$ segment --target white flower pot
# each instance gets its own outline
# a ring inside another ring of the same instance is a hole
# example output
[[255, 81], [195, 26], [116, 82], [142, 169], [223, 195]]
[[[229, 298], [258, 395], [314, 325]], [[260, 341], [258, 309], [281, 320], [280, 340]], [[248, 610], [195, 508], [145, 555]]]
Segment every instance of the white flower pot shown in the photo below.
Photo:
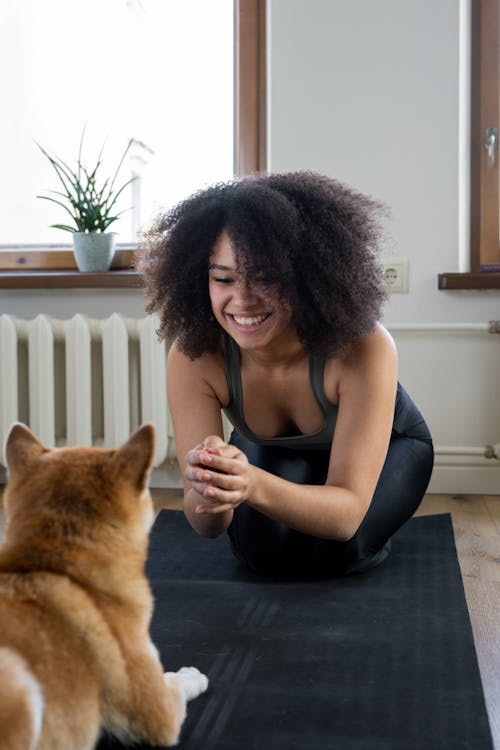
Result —
[[73, 246], [75, 259], [79, 271], [84, 272], [108, 271], [111, 265], [115, 250], [115, 246], [116, 232], [104, 233], [94, 232], [90, 233], [80, 232], [75, 232], [73, 235]]

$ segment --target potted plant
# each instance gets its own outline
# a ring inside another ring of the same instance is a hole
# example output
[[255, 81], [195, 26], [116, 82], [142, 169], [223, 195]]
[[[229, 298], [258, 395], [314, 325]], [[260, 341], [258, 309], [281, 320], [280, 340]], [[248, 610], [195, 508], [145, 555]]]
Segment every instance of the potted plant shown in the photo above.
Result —
[[64, 224], [54, 224], [50, 226], [73, 233], [73, 248], [77, 265], [80, 271], [100, 271], [109, 269], [114, 255], [116, 233], [106, 231], [111, 224], [116, 221], [123, 211], [116, 213], [116, 202], [122, 192], [135, 178], [130, 179], [119, 188], [115, 188], [115, 183], [118, 173], [133, 141], [129, 141], [112, 178], [101, 179], [101, 169], [104, 146], [102, 147], [94, 167], [88, 170], [82, 158], [85, 127], [81, 135], [78, 157], [75, 171], [61, 159], [48, 153], [39, 143], [37, 145], [50, 162], [56, 173], [62, 186], [63, 191], [49, 191], [59, 198], [43, 195], [36, 196], [60, 205], [70, 214], [75, 226]]

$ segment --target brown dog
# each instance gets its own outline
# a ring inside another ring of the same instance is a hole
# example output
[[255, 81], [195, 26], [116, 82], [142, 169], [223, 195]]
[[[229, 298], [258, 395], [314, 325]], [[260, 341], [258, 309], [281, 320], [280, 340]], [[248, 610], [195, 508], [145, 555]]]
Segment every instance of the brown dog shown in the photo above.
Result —
[[46, 449], [25, 425], [15, 424], [5, 445], [10, 478], [5, 493], [6, 537], [0, 552], [0, 750], [92, 750], [103, 727], [126, 742], [140, 741], [156, 745], [175, 745], [186, 713], [186, 702], [206, 690], [208, 679], [192, 667], [164, 674], [155, 648], [148, 637], [153, 598], [144, 572], [148, 535], [153, 518], [152, 502], [147, 487], [154, 449], [154, 429], [150, 424], [141, 428], [118, 450], [91, 448]]

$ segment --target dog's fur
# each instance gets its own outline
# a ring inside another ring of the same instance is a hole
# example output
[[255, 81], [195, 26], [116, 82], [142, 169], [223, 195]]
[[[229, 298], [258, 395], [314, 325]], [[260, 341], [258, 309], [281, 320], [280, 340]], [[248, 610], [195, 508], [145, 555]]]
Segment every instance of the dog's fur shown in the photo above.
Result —
[[186, 702], [207, 688], [207, 679], [192, 667], [164, 675], [157, 653], [148, 635], [153, 600], [144, 571], [148, 534], [154, 516], [147, 485], [154, 451], [154, 429], [150, 424], [140, 428], [118, 451], [93, 448], [46, 449], [25, 425], [15, 424], [5, 445], [10, 478], [4, 496], [7, 521], [5, 540], [0, 549], [0, 750], [92, 750], [103, 727], [125, 741], [140, 741], [156, 745], [175, 745], [186, 713]]

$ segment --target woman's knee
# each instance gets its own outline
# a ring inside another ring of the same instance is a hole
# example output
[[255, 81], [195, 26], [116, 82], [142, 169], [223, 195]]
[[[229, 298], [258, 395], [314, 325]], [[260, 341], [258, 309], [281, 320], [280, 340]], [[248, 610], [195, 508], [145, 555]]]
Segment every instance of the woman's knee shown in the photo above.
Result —
[[391, 536], [414, 514], [423, 499], [431, 477], [434, 458], [432, 442], [401, 437], [391, 441], [385, 463], [369, 508], [353, 539], [359, 547], [361, 555], [369, 555], [380, 549]]

